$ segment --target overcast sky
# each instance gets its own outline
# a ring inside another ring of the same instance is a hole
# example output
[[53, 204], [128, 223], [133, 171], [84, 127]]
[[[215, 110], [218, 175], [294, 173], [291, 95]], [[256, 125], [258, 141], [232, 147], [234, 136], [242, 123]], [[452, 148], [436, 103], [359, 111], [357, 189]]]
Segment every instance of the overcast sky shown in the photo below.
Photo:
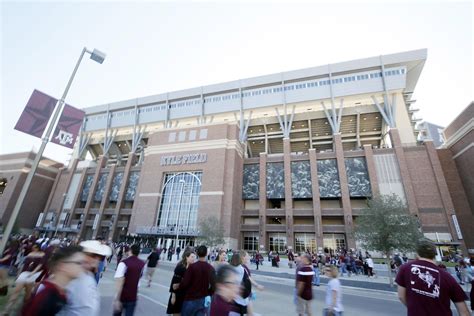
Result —
[[[46, 3], [8, 2], [2, 1], [0, 5], [1, 15], [1, 88], [0, 154], [24, 151], [40, 147], [40, 140], [13, 129], [34, 88], [59, 99], [83, 47], [96, 48], [108, 53], [104, 64], [100, 65], [88, 59], [84, 59], [65, 102], [79, 108], [237, 79], [422, 48], [428, 48], [428, 58], [414, 94], [420, 118], [446, 127], [473, 99], [473, 8], [470, 2], [425, 2], [347, 4], [269, 3], [175, 3], [157, 2], [123, 3], [101, 2]], [[67, 161], [71, 150], [49, 143], [45, 155], [63, 162]]]

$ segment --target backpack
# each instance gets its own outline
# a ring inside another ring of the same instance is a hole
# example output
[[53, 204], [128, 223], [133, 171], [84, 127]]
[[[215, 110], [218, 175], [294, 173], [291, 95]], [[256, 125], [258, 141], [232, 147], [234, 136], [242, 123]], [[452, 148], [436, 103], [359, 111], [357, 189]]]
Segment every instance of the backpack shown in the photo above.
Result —
[[241, 297], [244, 298], [244, 299], [249, 297], [251, 293], [252, 285], [247, 272], [245, 268], [244, 269], [244, 275], [242, 279], [241, 286], [242, 290]]

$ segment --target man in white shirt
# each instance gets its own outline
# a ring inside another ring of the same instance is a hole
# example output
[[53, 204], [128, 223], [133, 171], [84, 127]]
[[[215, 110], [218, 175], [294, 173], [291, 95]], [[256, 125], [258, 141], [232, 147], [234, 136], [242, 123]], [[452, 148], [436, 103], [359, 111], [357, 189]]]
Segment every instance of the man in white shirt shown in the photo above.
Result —
[[58, 315], [63, 316], [99, 316], [100, 308], [100, 296], [94, 274], [98, 267], [100, 261], [111, 255], [112, 251], [107, 245], [103, 245], [100, 241], [94, 240], [91, 240], [80, 243], [86, 256], [83, 263], [84, 272], [76, 279], [70, 282], [67, 288], [67, 305], [62, 309]]

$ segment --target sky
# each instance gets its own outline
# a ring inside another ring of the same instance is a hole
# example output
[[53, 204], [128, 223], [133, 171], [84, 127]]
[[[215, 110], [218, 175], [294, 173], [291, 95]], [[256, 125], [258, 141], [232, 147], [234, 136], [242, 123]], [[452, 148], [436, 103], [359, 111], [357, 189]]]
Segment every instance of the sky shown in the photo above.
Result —
[[[37, 89], [49, 95], [60, 98], [83, 47], [99, 49], [108, 55], [102, 66], [87, 58], [83, 60], [66, 99], [67, 103], [80, 108], [238, 79], [423, 48], [428, 48], [428, 57], [413, 97], [419, 110], [417, 117], [442, 126], [448, 125], [473, 99], [473, 6], [471, 2], [409, 1], [393, 3], [367, 2], [275, 2], [160, 2], [152, 1], [130, 2], [80, 2], [0, 1], [0, 74], [0, 154], [19, 152], [39, 148], [41, 140], [13, 129], [33, 90]], [[46, 147], [45, 156], [64, 162], [68, 161], [72, 150], [51, 143]]]

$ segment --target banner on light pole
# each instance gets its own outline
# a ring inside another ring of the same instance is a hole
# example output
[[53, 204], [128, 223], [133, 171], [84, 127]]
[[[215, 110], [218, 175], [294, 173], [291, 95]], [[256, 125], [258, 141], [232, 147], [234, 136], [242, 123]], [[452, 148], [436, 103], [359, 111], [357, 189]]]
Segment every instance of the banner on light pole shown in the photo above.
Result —
[[65, 104], [63, 111], [57, 124], [53, 135], [51, 141], [52, 142], [69, 148], [73, 148], [75, 142], [80, 130], [85, 115], [84, 111], [78, 109], [67, 104]]
[[14, 128], [17, 130], [36, 137], [41, 138], [53, 112], [58, 100], [44, 93], [37, 90], [34, 90], [19, 119]]

